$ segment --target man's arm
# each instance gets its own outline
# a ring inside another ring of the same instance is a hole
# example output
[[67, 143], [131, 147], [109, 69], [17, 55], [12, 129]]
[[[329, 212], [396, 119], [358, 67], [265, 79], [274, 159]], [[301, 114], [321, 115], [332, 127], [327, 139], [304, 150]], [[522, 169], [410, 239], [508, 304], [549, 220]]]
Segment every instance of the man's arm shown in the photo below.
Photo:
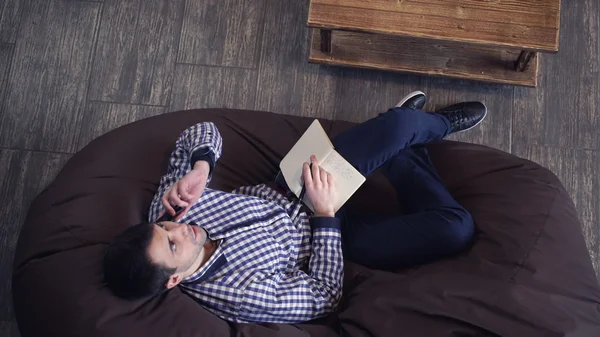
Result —
[[313, 232], [312, 241], [312, 251], [307, 273], [300, 271], [290, 274], [277, 274], [252, 284], [247, 287], [239, 313], [238, 319], [247, 322], [263, 322], [296, 323], [307, 321], [326, 315], [336, 310], [342, 295], [343, 269], [343, 263], [340, 228], [340, 220], [332, 217], [314, 217], [310, 220]]
[[[212, 172], [218, 159], [220, 158], [222, 149], [222, 138], [216, 126], [211, 122], [203, 122], [195, 125], [185, 130], [180, 136], [176, 142], [175, 148], [170, 157], [167, 173], [161, 178], [159, 187], [154, 197], [149, 214], [149, 221], [153, 221], [165, 210], [163, 205], [161, 199], [170, 188], [189, 174], [188, 178], [193, 177], [194, 179], [187, 180], [202, 181], [200, 195], [205, 186], [209, 183], [212, 176]], [[188, 208], [195, 202], [199, 196], [189, 204]]]
[[304, 162], [302, 177], [304, 181], [307, 194], [314, 207], [316, 216], [309, 219], [312, 230], [311, 256], [308, 266], [308, 273], [297, 271], [290, 275], [286, 274], [274, 275], [266, 279], [250, 285], [246, 290], [243, 303], [241, 307], [239, 319], [243, 321], [258, 322], [278, 322], [295, 323], [311, 320], [329, 314], [336, 309], [342, 296], [343, 266], [340, 226], [340, 220], [334, 217], [334, 212], [337, 196], [335, 182], [333, 176], [319, 167], [316, 156], [311, 156], [312, 167]]

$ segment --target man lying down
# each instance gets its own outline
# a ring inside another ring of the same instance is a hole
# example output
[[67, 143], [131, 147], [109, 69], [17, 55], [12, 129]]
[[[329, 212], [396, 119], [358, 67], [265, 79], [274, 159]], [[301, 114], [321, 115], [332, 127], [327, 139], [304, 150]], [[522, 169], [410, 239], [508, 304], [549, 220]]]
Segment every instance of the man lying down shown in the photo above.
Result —
[[404, 207], [404, 215], [390, 215], [357, 213], [343, 207], [334, 215], [337, 194], [333, 177], [319, 166], [319, 157], [306, 158], [313, 164], [304, 163], [302, 175], [307, 196], [314, 206], [314, 214], [289, 191], [281, 178], [267, 184], [240, 188], [230, 193], [208, 188], [212, 175], [217, 169], [223, 141], [215, 125], [211, 123], [200, 123], [185, 130], [178, 139], [149, 211], [148, 221], [128, 228], [107, 247], [103, 263], [105, 282], [114, 294], [125, 299], [138, 299], [153, 296], [178, 286], [206, 309], [225, 320], [250, 323], [297, 323], [319, 318], [335, 311], [342, 296], [343, 260], [347, 259], [371, 268], [392, 270], [426, 263], [461, 252], [470, 247], [475, 227], [470, 214], [452, 198], [439, 177], [423, 144], [443, 138], [449, 134], [473, 128], [484, 119], [487, 109], [481, 102], [460, 103], [432, 113], [422, 111], [427, 97], [421, 92], [413, 92], [401, 100], [397, 106], [335, 137], [333, 143], [337, 151], [365, 176], [381, 167], [394, 187]]

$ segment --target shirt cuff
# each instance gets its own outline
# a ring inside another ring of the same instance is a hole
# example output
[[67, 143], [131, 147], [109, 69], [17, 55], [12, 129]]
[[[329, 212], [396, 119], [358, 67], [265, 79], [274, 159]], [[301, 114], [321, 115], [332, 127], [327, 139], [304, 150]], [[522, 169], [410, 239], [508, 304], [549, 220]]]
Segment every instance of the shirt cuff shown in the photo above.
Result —
[[321, 228], [329, 228], [334, 229], [341, 230], [341, 220], [335, 217], [311, 217], [309, 221], [311, 226], [313, 230]]
[[203, 160], [209, 163], [210, 170], [209, 174], [211, 174], [215, 165], [215, 157], [214, 153], [207, 148], [203, 148], [195, 151], [192, 154], [190, 162], [191, 167], [193, 168], [196, 162], [202, 160]]

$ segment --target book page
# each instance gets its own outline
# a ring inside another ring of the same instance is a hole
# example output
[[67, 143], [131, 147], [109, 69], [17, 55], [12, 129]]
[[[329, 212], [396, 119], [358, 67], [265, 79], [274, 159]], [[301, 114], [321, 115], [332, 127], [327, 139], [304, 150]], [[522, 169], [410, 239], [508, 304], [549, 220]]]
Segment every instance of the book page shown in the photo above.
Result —
[[316, 118], [309, 127], [280, 163], [280, 168], [287, 184], [292, 192], [298, 197], [304, 184], [301, 180], [302, 170], [302, 166], [304, 162], [310, 162], [310, 156], [314, 154], [320, 164], [333, 150], [333, 146], [319, 121]]
[[337, 151], [333, 150], [325, 160], [319, 165], [334, 176], [338, 193], [338, 201], [335, 210], [337, 212], [365, 181], [365, 177], [340, 155]]

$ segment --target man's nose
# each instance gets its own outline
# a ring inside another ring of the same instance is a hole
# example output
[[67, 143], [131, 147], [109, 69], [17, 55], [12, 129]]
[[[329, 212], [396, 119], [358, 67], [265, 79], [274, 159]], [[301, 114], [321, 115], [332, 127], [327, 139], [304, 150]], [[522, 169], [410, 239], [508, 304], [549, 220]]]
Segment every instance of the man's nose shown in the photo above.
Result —
[[171, 231], [178, 234], [185, 238], [189, 234], [188, 231], [187, 225], [178, 223], [175, 223], [171, 229], [169, 230]]
[[166, 227], [168, 231], [176, 231], [180, 229], [181, 228], [181, 224], [173, 222], [168, 222], [170, 223], [167, 223], [165, 227]]

